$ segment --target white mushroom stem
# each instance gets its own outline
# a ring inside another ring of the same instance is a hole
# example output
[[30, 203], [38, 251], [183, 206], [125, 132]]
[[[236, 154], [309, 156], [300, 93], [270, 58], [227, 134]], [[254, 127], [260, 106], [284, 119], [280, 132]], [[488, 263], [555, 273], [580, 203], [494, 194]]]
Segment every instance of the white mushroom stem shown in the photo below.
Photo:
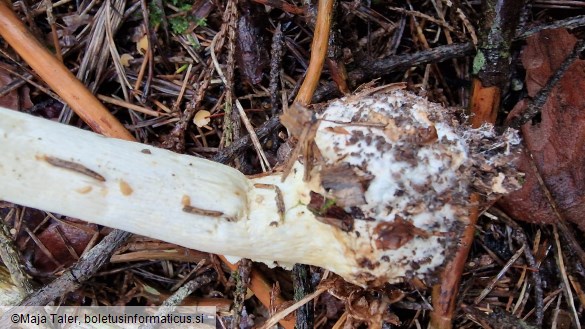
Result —
[[[470, 183], [467, 178], [458, 177], [469, 167], [466, 146], [445, 123], [431, 123], [427, 117], [427, 103], [407, 119], [381, 119], [378, 112], [395, 111], [391, 102], [418, 99], [408, 94], [381, 96], [386, 108], [380, 109], [375, 98], [341, 111], [333, 106], [324, 115], [315, 139], [323, 159], [313, 170], [310, 182], [303, 181], [303, 166], [299, 161], [283, 183], [280, 172], [249, 179], [233, 168], [209, 161], [137, 143], [108, 138], [93, 133], [6, 109], [0, 109], [0, 200], [57, 213], [212, 253], [249, 258], [270, 264], [287, 265], [305, 263], [328, 269], [359, 285], [378, 284], [427, 273], [442, 264], [447, 249], [455, 244], [457, 228], [466, 220], [465, 200]], [[340, 216], [327, 214], [331, 201], [324, 202], [316, 212], [308, 206], [317, 195], [333, 201]], [[431, 130], [427, 137], [414, 133], [416, 147], [410, 145], [409, 129], [418, 129], [415, 118], [419, 116], [422, 125]], [[378, 122], [373, 127], [359, 115], [366, 115]], [[372, 105], [375, 110], [364, 112], [364, 104]], [[350, 149], [346, 155], [339, 155], [342, 147]], [[397, 124], [406, 125], [406, 130], [397, 130]], [[340, 175], [338, 185], [331, 178]], [[352, 126], [347, 119], [360, 121]], [[402, 178], [395, 174], [406, 171]]]
[[[327, 267], [343, 273], [349, 270], [348, 260], [344, 259], [343, 247], [329, 226], [315, 220], [313, 214], [300, 205], [308, 203], [308, 190], [302, 180], [302, 170], [290, 176], [286, 183], [281, 183], [279, 174], [251, 180], [233, 168], [200, 158], [182, 155], [137, 143], [108, 138], [89, 132], [2, 108], [0, 118], [0, 178], [1, 184], [0, 199], [11, 202], [86, 220], [95, 223], [218, 254], [251, 257], [256, 259], [281, 261], [289, 263], [302, 262]], [[277, 193], [274, 186], [278, 186], [283, 198], [286, 218], [281, 220], [276, 201]]]

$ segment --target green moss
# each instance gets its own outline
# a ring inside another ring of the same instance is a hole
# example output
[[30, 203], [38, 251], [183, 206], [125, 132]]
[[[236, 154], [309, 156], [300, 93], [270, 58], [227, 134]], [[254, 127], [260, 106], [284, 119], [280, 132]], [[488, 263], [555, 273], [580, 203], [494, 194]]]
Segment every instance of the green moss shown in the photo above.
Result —
[[186, 36], [188, 44], [192, 46], [196, 51], [199, 51], [201, 47], [201, 45], [198, 40], [191, 35], [192, 34], [187, 34]]
[[207, 23], [206, 18], [195, 18], [195, 23], [197, 26], [201, 26], [203, 27], [207, 26]]
[[155, 27], [161, 24], [164, 14], [163, 10], [157, 5], [155, 1], [151, 1], [149, 4], [149, 20], [151, 27]]
[[324, 204], [319, 211], [321, 215], [322, 214], [325, 214], [329, 208], [330, 208], [336, 204], [336, 200], [334, 199], [326, 199], [325, 203]]
[[189, 21], [186, 17], [180, 16], [178, 17], [174, 17], [169, 19], [169, 24], [173, 32], [177, 34], [182, 34], [186, 32], [189, 27]]
[[486, 61], [485, 56], [481, 50], [478, 50], [478, 51], [473, 61], [473, 66], [472, 71], [473, 69], [473, 74], [476, 75], [483, 69], [486, 63]]
[[[179, 10], [178, 15], [172, 15], [175, 16], [168, 19], [168, 23], [172, 31], [177, 34], [184, 34], [189, 28], [192, 22], [197, 26], [206, 26], [207, 23], [205, 18], [194, 17], [190, 12], [192, 5], [192, 1], [188, 0], [168, 0], [171, 4]], [[151, 27], [155, 27], [161, 24], [165, 15], [163, 8], [158, 5], [155, 0], [149, 2], [149, 18]]]

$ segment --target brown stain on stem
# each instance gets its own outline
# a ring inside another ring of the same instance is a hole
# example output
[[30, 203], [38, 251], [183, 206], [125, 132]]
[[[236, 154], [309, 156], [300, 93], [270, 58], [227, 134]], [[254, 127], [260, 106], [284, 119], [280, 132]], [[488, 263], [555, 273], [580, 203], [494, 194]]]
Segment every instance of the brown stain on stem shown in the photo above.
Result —
[[120, 180], [119, 183], [119, 187], [122, 194], [122, 195], [127, 196], [131, 195], [133, 193], [133, 189], [131, 187], [126, 181], [122, 180]]
[[87, 194], [91, 192], [93, 188], [90, 186], [86, 186], [81, 188], [80, 188], [75, 191], [79, 193], [80, 194]]

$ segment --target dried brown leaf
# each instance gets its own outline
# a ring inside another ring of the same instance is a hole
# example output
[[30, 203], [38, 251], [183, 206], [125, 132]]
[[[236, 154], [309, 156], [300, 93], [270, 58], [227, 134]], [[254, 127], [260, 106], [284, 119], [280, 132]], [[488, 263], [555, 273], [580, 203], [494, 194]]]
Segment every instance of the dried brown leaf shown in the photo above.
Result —
[[337, 227], [346, 232], [352, 231], [354, 223], [353, 217], [342, 208], [335, 204], [335, 200], [327, 199], [321, 195], [311, 191], [311, 200], [307, 208], [316, 215], [316, 219], [326, 224]]
[[[8, 93], [4, 96], [0, 98], [0, 106], [13, 109], [18, 109], [18, 93], [15, 91], [13, 91]], [[13, 80], [12, 79], [8, 74], [3, 71], [0, 70], [0, 88], [4, 87], [9, 83]]]
[[246, 81], [253, 85], [257, 85], [261, 82], [264, 75], [264, 70], [268, 65], [268, 57], [264, 43], [264, 39], [263, 34], [264, 30], [259, 23], [262, 18], [251, 5], [245, 2], [240, 2], [240, 16], [237, 23], [237, 45], [236, 59], [243, 77]]
[[285, 126], [289, 131], [291, 135], [298, 139], [301, 135], [306, 126], [312, 124], [313, 120], [313, 115], [312, 111], [301, 105], [295, 102], [281, 115], [280, 120], [283, 126]]
[[[553, 223], [558, 220], [538, 180], [535, 167], [550, 192], [562, 216], [578, 225], [585, 232], [585, 219], [582, 215], [585, 211], [585, 128], [585, 64], [584, 60], [576, 60], [551, 92], [546, 103], [542, 109], [540, 121], [525, 124], [521, 128], [526, 148], [519, 162], [519, 169], [526, 173], [526, 179], [522, 189], [512, 193], [501, 200], [500, 204], [509, 214], [518, 219], [536, 223]], [[527, 45], [522, 54], [522, 61], [526, 69], [526, 82], [529, 96], [534, 97], [573, 49], [577, 39], [564, 29], [544, 31], [527, 39]], [[529, 102], [522, 100], [511, 113], [511, 118], [525, 110]]]
[[[17, 110], [22, 108], [27, 109], [31, 108], [33, 105], [30, 99], [29, 91], [28, 87], [24, 87], [20, 93], [18, 89], [13, 90], [0, 97], [0, 106], [8, 108]], [[9, 84], [14, 80], [6, 71], [0, 70], [0, 89], [1, 89]]]
[[358, 176], [350, 166], [347, 163], [324, 167], [321, 171], [321, 177], [322, 185], [335, 199], [336, 205], [343, 207], [351, 207], [365, 204], [366, 202], [364, 195], [365, 191], [362, 178]]
[[[67, 267], [78, 261], [79, 257], [83, 252], [92, 238], [97, 229], [96, 225], [87, 223], [72, 219], [74, 222], [70, 224], [60, 221], [53, 221], [47, 228], [37, 235], [38, 238], [53, 256], [63, 267]], [[54, 263], [48, 260], [46, 256], [35, 245], [34, 258], [34, 264], [38, 271], [53, 272], [56, 268]]]

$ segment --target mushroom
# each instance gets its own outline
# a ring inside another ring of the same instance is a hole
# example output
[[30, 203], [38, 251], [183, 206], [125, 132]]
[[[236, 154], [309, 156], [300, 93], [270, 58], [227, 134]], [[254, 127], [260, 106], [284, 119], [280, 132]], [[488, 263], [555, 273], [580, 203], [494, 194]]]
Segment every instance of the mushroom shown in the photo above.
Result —
[[304, 148], [289, 170], [277, 170], [272, 173], [248, 177], [230, 167], [192, 156], [178, 154], [143, 144], [104, 137], [93, 133], [10, 110], [0, 108], [0, 200], [49, 211], [212, 253], [249, 258], [272, 265], [288, 266], [301, 263], [323, 267], [358, 285], [369, 286], [416, 277], [424, 277], [438, 269], [448, 256], [468, 218], [469, 194], [476, 189], [488, 198], [518, 188], [517, 174], [510, 164], [520, 143], [516, 132], [510, 130], [498, 136], [488, 125], [474, 130], [458, 123], [452, 111], [403, 90], [386, 90], [355, 95], [332, 102], [320, 113], [298, 112], [303, 119], [293, 124], [290, 115], [282, 119]]

